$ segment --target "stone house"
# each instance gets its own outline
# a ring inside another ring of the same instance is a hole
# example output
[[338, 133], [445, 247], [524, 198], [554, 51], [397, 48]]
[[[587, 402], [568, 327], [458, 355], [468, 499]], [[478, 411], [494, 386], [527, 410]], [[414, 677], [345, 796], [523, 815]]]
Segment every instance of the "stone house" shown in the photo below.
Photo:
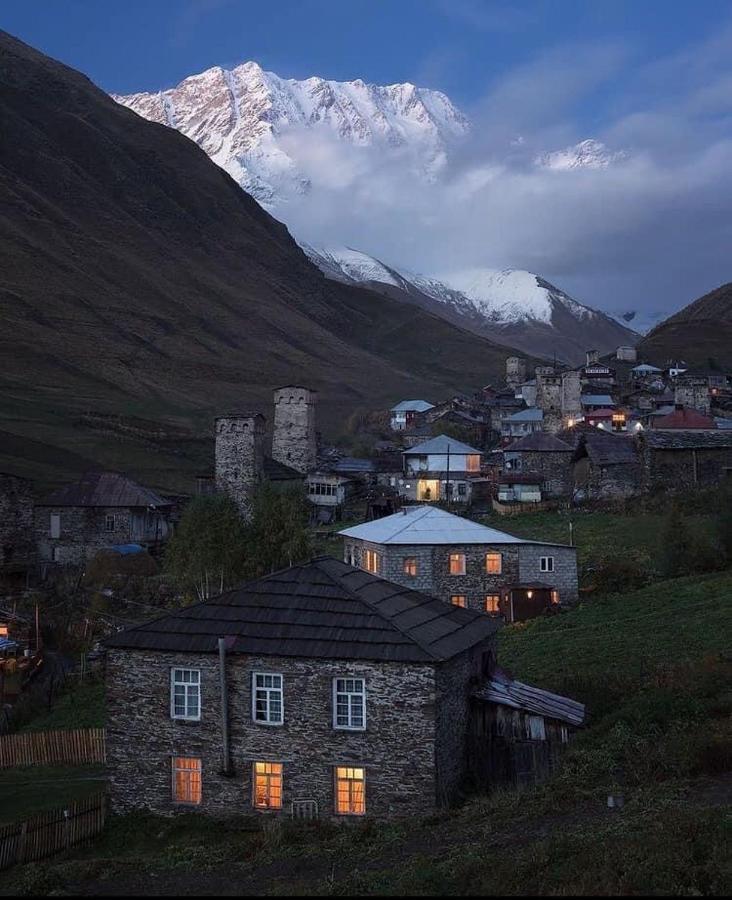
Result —
[[494, 669], [496, 620], [478, 612], [449, 605], [424, 594], [392, 584], [333, 559], [320, 558], [248, 583], [237, 589], [114, 635], [106, 641], [107, 749], [112, 807], [119, 813], [140, 808], [164, 814], [197, 810], [213, 816], [320, 817], [340, 820], [406, 818], [430, 814], [457, 799], [467, 774], [467, 744], [472, 696]]
[[462, 504], [469, 503], [472, 495], [472, 481], [481, 474], [481, 451], [462, 442], [444, 435], [440, 435], [403, 451], [403, 479], [399, 479], [399, 494], [408, 499], [424, 502], [447, 500]]
[[508, 415], [502, 422], [502, 437], [509, 438], [521, 437], [536, 432], [541, 431], [544, 427], [545, 414], [543, 410], [536, 407], [530, 407]]
[[641, 468], [640, 459], [635, 443], [630, 436], [618, 435], [602, 430], [587, 430], [579, 433], [576, 449], [572, 457], [572, 465], [574, 490], [578, 495], [590, 500], [600, 500], [631, 497], [639, 493], [641, 484]]
[[327, 523], [339, 518], [348, 499], [354, 495], [358, 488], [358, 483], [354, 478], [324, 469], [310, 473], [307, 477], [306, 482], [307, 497], [314, 510], [315, 521]]
[[36, 504], [34, 516], [35, 539], [40, 561], [65, 564], [82, 562], [92, 557], [100, 550], [126, 544], [139, 544], [149, 550], [156, 550], [171, 534], [172, 504], [150, 489], [140, 485], [123, 475], [111, 472], [88, 472], [79, 481], [59, 489]]
[[577, 599], [578, 593], [576, 548], [560, 544], [526, 540], [430, 506], [409, 506], [392, 515], [338, 532], [344, 538], [344, 561], [396, 583], [433, 595], [443, 601], [502, 616], [511, 621], [539, 614], [548, 606]]
[[537, 432], [521, 438], [504, 448], [503, 457], [504, 475], [513, 474], [531, 475], [538, 478], [541, 490], [540, 500], [565, 498], [571, 495], [572, 488], [571, 460], [573, 453], [573, 447], [554, 435], [542, 432]]
[[22, 586], [35, 559], [35, 546], [33, 522], [34, 511], [33, 484], [29, 479], [0, 472], [0, 582]]
[[636, 439], [642, 466], [641, 473], [642, 485], [645, 490], [663, 490], [684, 489], [729, 484], [732, 477], [732, 430], [720, 429], [694, 431], [672, 430], [651, 430], [640, 433]]
[[402, 400], [390, 409], [390, 425], [392, 430], [397, 431], [401, 431], [409, 429], [413, 423], [416, 416], [433, 408], [434, 405], [424, 400]]

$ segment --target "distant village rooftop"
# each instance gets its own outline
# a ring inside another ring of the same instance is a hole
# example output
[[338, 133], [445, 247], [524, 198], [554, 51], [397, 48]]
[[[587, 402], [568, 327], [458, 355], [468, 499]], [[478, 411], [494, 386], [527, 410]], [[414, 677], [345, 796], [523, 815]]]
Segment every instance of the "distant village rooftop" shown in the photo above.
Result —
[[538, 431], [518, 439], [503, 449], [508, 452], [520, 451], [543, 452], [551, 452], [570, 451], [572, 447], [549, 432]]
[[168, 507], [170, 503], [155, 492], [118, 473], [93, 471], [85, 473], [79, 481], [62, 487], [39, 502], [38, 506], [104, 507], [108, 508], [119, 507], [149, 508]]
[[434, 408], [434, 405], [424, 400], [402, 400], [390, 409], [391, 412], [411, 411], [414, 412], [423, 412], [428, 410]]
[[438, 455], [450, 453], [471, 455], [480, 454], [481, 451], [446, 435], [442, 434], [406, 450], [402, 453], [409, 455], [418, 455], [433, 454]]

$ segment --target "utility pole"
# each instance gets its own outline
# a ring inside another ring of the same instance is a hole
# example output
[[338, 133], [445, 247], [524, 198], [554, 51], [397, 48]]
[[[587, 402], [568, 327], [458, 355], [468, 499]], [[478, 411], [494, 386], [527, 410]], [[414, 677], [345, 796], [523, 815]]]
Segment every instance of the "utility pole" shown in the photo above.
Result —
[[447, 506], [449, 511], [451, 505], [450, 482], [450, 446], [448, 441], [447, 448], [447, 461], [446, 484], [446, 492]]

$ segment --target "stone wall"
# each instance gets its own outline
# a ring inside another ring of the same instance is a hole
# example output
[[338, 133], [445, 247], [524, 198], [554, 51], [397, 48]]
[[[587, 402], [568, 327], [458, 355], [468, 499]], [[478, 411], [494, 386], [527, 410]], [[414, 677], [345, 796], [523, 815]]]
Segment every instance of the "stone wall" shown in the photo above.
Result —
[[316, 467], [317, 447], [315, 424], [316, 392], [300, 386], [289, 386], [274, 391], [274, 403], [275, 409], [272, 448], [272, 458], [305, 474]]
[[[446, 690], [449, 703], [466, 692], [459, 666], [436, 681], [435, 666], [230, 655], [227, 661], [227, 675], [232, 775], [222, 776], [222, 744], [218, 657], [214, 654], [180, 654], [110, 650], [107, 655], [107, 747], [113, 808], [118, 812], [142, 807], [166, 814], [187, 808], [172, 802], [171, 765], [173, 756], [199, 757], [202, 761], [202, 812], [216, 816], [261, 815], [289, 815], [293, 799], [316, 799], [322, 818], [334, 815], [334, 767], [338, 765], [364, 766], [366, 778], [366, 816], [378, 818], [411, 817], [434, 811], [438, 792], [436, 764], [441, 776], [440, 796], [444, 803], [451, 801], [461, 769], [447, 769], [446, 757], [464, 757], [462, 729], [447, 747], [436, 747], [436, 721], [440, 721], [439, 740], [447, 740], [449, 711], [442, 710], [443, 700], [436, 692]], [[332, 677], [345, 675], [366, 678], [366, 731], [336, 731], [332, 725]], [[251, 682], [254, 671], [282, 673], [284, 677], [284, 723], [281, 727], [256, 724], [252, 720]], [[202, 719], [194, 723], [170, 718], [170, 668], [176, 666], [201, 669]], [[254, 810], [252, 800], [252, 770], [255, 760], [283, 763], [283, 808], [281, 812]]]
[[679, 376], [676, 381], [674, 389], [674, 400], [675, 404], [698, 410], [699, 412], [709, 415], [710, 411], [710, 396], [707, 378]]
[[576, 421], [582, 416], [581, 395], [581, 379], [579, 371], [573, 370], [562, 374], [561, 383], [561, 408], [563, 424], [565, 427], [570, 420]]
[[508, 387], [516, 389], [521, 384], [526, 381], [526, 359], [519, 357], [508, 357], [506, 360], [506, 383]]
[[537, 391], [536, 396], [536, 407], [544, 411], [543, 431], [557, 433], [562, 427], [562, 379], [550, 367], [537, 367], [536, 372]]
[[573, 485], [573, 479], [571, 461], [573, 451], [569, 449], [565, 451], [521, 451], [505, 452], [506, 459], [515, 458], [518, 462], [517, 472], [540, 476], [543, 483], [543, 499], [564, 498], [571, 496]]
[[[521, 550], [519, 558], [519, 579], [521, 583], [539, 582], [549, 585], [558, 591], [562, 602], [573, 601], [578, 598], [577, 548], [565, 546], [546, 546], [525, 544], [521, 546]], [[553, 572], [541, 572], [540, 557], [553, 557]]]
[[252, 494], [263, 480], [265, 419], [261, 414], [222, 416], [215, 420], [215, 481], [217, 490], [230, 496], [236, 503], [245, 519], [250, 516]]
[[32, 484], [30, 480], [6, 474], [0, 472], [0, 566], [8, 565], [32, 557], [34, 553], [33, 508]]
[[645, 488], [650, 490], [669, 489], [683, 490], [696, 487], [711, 487], [722, 483], [729, 478], [732, 471], [732, 448], [668, 449], [655, 449], [646, 445], [644, 449], [643, 482]]

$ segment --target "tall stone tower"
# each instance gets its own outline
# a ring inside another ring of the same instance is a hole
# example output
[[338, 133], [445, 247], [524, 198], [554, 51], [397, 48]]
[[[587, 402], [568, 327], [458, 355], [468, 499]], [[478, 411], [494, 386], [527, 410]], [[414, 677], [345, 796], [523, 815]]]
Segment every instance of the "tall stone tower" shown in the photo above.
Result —
[[555, 433], [562, 428], [562, 380], [552, 367], [536, 367], [536, 407], [541, 409], [544, 413], [543, 430]]
[[509, 388], [514, 389], [526, 381], [526, 363], [525, 359], [518, 357], [508, 357], [506, 360], [506, 383]]
[[697, 410], [708, 415], [710, 411], [710, 398], [707, 378], [683, 375], [676, 378], [674, 392], [674, 399], [676, 404]]
[[594, 349], [586, 350], [586, 366], [590, 366], [599, 363], [599, 351]]
[[316, 467], [317, 445], [315, 427], [315, 412], [317, 392], [301, 386], [286, 386], [274, 391], [274, 403], [275, 409], [272, 445], [272, 458], [304, 474]]
[[581, 396], [581, 379], [579, 370], [572, 370], [563, 373], [561, 377], [561, 401], [562, 423], [563, 427], [567, 427], [570, 422], [575, 423], [582, 417]]
[[249, 414], [244, 413], [217, 417], [215, 421], [215, 481], [217, 491], [228, 494], [237, 504], [244, 518], [248, 518], [251, 510], [251, 499], [253, 492], [263, 479], [265, 418], [259, 413]]

